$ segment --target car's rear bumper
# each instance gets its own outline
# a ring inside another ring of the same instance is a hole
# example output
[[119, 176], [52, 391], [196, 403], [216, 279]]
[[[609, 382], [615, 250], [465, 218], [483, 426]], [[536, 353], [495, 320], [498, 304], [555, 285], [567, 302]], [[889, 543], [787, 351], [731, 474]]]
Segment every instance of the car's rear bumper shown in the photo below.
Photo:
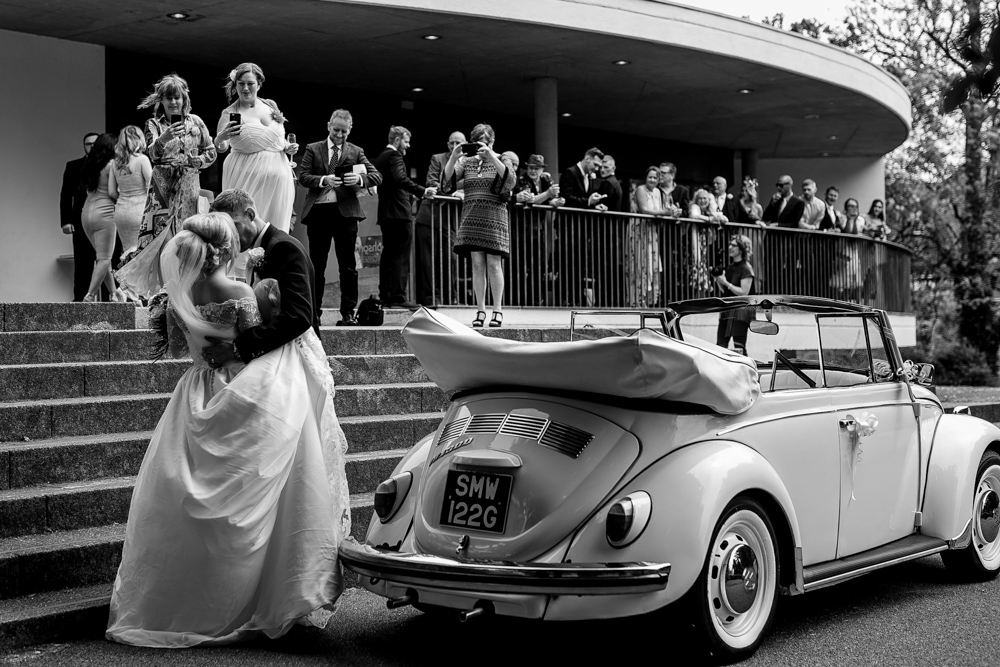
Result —
[[349, 569], [361, 575], [405, 585], [424, 586], [447, 590], [544, 595], [613, 595], [656, 592], [666, 588], [671, 565], [667, 563], [525, 563], [461, 560], [421, 554], [401, 553], [379, 549], [348, 540], [341, 543], [339, 550], [340, 562]]

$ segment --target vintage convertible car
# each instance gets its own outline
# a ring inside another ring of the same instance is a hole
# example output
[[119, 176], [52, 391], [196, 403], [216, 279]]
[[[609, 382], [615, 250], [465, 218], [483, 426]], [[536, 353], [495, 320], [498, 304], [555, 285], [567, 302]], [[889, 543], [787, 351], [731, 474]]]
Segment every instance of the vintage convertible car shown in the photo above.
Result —
[[[597, 619], [643, 614], [671, 605], [692, 616], [715, 659], [732, 662], [756, 650], [773, 619], [778, 596], [805, 593], [901, 562], [940, 553], [948, 569], [961, 579], [986, 580], [1000, 571], [1000, 429], [959, 408], [948, 414], [929, 388], [933, 367], [903, 361], [885, 312], [842, 302], [802, 297], [760, 296], [678, 302], [658, 313], [575, 313], [572, 341], [524, 342], [486, 337], [434, 312], [420, 311], [404, 329], [404, 336], [432, 379], [453, 397], [438, 431], [417, 442], [378, 490], [365, 545], [349, 541], [339, 549], [343, 564], [360, 575], [362, 586], [388, 598], [390, 608], [410, 604], [427, 611], [456, 610], [462, 620], [488, 614], [550, 620]], [[747, 357], [714, 345], [717, 326], [730, 327], [734, 318], [749, 322]]]

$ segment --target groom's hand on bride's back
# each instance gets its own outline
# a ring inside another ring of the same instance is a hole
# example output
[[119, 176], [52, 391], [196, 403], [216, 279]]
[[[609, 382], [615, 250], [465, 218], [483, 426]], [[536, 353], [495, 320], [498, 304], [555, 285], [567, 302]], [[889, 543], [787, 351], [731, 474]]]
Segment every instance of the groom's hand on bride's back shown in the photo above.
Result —
[[219, 368], [234, 358], [234, 347], [232, 341], [226, 341], [216, 337], [207, 337], [206, 339], [211, 345], [203, 349], [202, 355], [211, 368]]

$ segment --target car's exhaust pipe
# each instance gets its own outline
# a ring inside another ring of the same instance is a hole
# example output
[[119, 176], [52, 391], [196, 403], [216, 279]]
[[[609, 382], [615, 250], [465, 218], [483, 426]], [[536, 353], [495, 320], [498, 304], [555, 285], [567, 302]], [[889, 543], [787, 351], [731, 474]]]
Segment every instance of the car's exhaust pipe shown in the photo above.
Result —
[[492, 603], [486, 602], [479, 602], [473, 609], [460, 612], [459, 615], [459, 620], [464, 623], [474, 618], [487, 615], [492, 614], [493, 610]]
[[389, 610], [400, 608], [411, 604], [416, 601], [417, 597], [414, 593], [408, 593], [400, 597], [387, 599], [386, 605]]

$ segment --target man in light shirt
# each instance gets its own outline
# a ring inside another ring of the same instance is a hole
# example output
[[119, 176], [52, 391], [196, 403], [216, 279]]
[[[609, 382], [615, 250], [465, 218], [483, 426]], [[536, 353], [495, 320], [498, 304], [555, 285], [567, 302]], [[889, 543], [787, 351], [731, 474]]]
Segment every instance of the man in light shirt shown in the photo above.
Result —
[[798, 226], [802, 229], [819, 230], [820, 226], [827, 211], [826, 204], [815, 196], [817, 189], [816, 183], [811, 179], [805, 179], [802, 185], [802, 193], [805, 206]]

